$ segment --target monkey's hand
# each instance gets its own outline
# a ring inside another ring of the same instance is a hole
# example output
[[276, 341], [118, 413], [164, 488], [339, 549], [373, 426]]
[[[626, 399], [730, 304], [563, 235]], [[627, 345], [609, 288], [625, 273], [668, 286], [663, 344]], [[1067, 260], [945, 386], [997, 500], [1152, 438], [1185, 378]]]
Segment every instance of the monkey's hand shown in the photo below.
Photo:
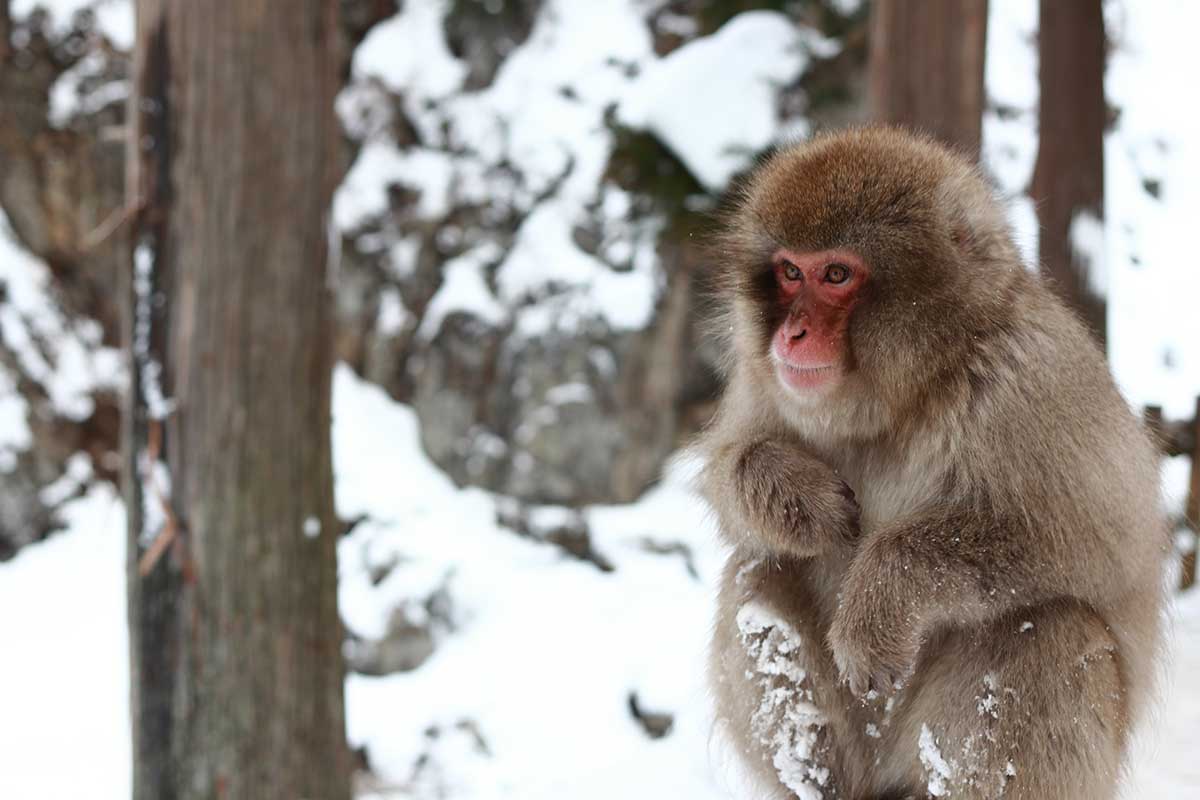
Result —
[[[792, 442], [765, 438], [731, 454], [729, 468], [732, 472], [732, 495], [724, 505], [732, 505], [735, 512], [727, 524], [741, 524], [745, 534], [770, 553], [809, 557], [847, 546], [858, 537], [860, 510], [853, 491], [830, 466]], [[728, 531], [736, 537], [739, 531]]]
[[903, 563], [883, 562], [867, 547], [862, 547], [851, 565], [843, 584], [828, 639], [840, 675], [855, 696], [862, 696], [872, 689], [888, 695], [912, 674], [920, 646], [920, 632], [913, 588], [905, 585]]

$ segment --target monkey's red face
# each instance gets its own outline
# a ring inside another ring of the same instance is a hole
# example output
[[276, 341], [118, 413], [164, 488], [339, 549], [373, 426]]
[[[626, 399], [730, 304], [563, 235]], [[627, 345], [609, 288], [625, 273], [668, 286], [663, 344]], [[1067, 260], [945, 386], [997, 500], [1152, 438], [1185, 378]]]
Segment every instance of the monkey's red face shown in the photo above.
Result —
[[781, 248], [772, 258], [782, 320], [772, 336], [770, 354], [780, 381], [793, 392], [804, 394], [833, 387], [851, 366], [848, 342], [848, 324], [851, 312], [859, 300], [868, 277], [868, 270], [862, 260], [852, 252], [840, 249], [811, 253], [800, 253]]

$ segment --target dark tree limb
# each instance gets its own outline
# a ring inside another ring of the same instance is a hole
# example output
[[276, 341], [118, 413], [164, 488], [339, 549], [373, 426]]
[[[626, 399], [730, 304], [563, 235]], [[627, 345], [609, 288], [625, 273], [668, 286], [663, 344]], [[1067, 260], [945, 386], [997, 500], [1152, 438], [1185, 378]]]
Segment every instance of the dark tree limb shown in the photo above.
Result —
[[1104, 181], [1103, 140], [1107, 116], [1103, 85], [1106, 60], [1106, 39], [1101, 0], [1041, 0], [1039, 43], [1039, 148], [1031, 190], [1040, 221], [1039, 257], [1043, 271], [1053, 279], [1065, 299], [1077, 311], [1103, 345], [1106, 340], [1106, 304], [1101, 276], [1089, 272], [1103, 269], [1103, 264], [1090, 264], [1072, 241], [1072, 226], [1089, 217], [1098, 223], [1103, 221]]

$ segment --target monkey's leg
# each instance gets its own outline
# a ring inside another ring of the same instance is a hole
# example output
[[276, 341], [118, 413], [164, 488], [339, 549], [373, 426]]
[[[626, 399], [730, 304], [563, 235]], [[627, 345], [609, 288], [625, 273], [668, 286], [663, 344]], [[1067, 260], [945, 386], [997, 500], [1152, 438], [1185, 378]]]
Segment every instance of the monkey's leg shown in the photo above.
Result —
[[836, 729], [840, 728], [843, 699], [837, 687], [832, 660], [824, 650], [815, 609], [807, 604], [804, 569], [794, 562], [731, 560], [726, 569], [714, 635], [711, 666], [719, 729], [740, 758], [747, 777], [755, 784], [752, 797], [776, 800], [845, 800], [850, 797], [840, 765], [847, 760], [838, 750]]
[[1062, 600], [1011, 613], [975, 632], [946, 632], [926, 643], [915, 676], [900, 701], [879, 775], [885, 786], [922, 796], [1018, 800], [1106, 800], [1116, 796], [1127, 724], [1120, 661], [1115, 640], [1098, 614], [1078, 602]]

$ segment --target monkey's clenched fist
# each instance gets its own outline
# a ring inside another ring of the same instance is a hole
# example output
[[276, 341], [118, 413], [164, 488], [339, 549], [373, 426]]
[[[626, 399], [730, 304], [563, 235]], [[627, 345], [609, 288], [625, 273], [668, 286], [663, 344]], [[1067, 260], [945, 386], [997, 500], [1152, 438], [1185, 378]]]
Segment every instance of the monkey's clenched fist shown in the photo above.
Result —
[[828, 465], [803, 451], [797, 442], [763, 439], [742, 447], [731, 447], [720, 453], [705, 477], [710, 494], [728, 495], [729, 504], [723, 511], [722, 525], [734, 536], [741, 536], [743, 545], [766, 553], [812, 556], [848, 547], [858, 534], [860, 511], [853, 491]]
[[1130, 729], [1146, 702], [1159, 636], [1167, 529], [1158, 496], [1157, 459], [1150, 441], [1121, 398], [1089, 333], [1021, 259], [992, 190], [973, 165], [933, 142], [891, 129], [866, 129], [829, 135], [777, 153], [749, 179], [716, 255], [731, 368], [719, 411], [703, 438], [702, 487], [730, 547], [714, 631], [712, 668], [721, 726], [761, 786], [755, 797], [855, 800], [936, 795], [973, 800], [1110, 800], [1115, 794]]

